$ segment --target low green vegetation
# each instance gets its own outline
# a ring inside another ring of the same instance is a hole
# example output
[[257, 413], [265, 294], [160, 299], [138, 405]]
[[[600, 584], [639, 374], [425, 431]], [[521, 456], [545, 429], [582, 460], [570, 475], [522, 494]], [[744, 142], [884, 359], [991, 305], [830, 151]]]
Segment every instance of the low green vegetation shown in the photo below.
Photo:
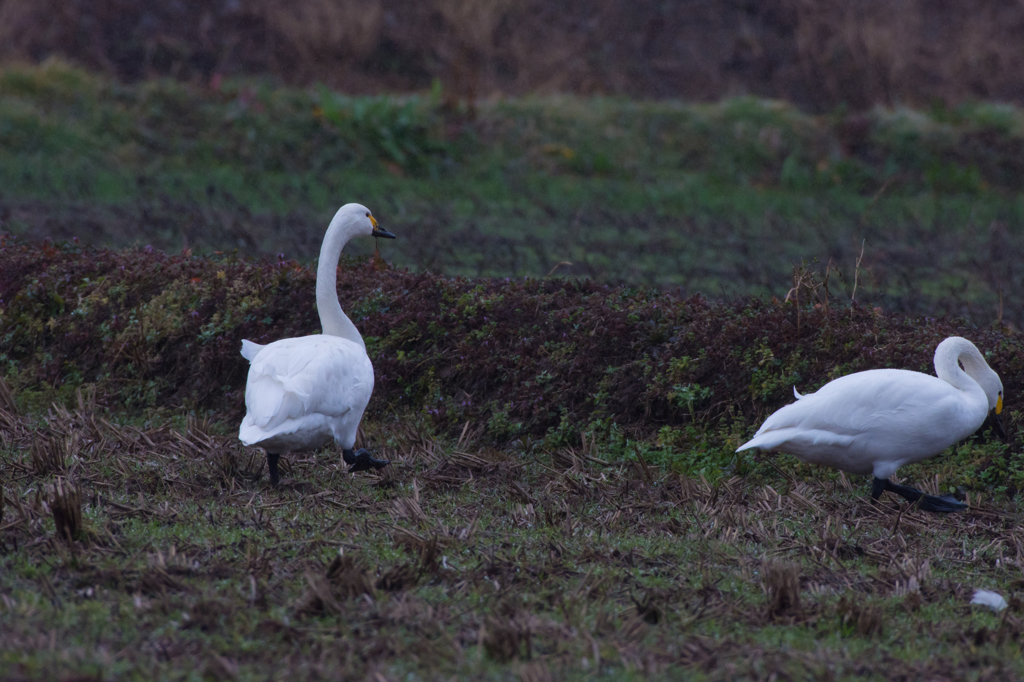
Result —
[[172, 252], [187, 248], [314, 257], [330, 215], [342, 203], [355, 199], [370, 206], [401, 238], [389, 247], [388, 259], [411, 269], [472, 276], [575, 275], [610, 283], [644, 283], [717, 298], [751, 294], [785, 296], [794, 266], [840, 269], [830, 282], [835, 291], [865, 303], [917, 314], [965, 314], [981, 325], [998, 319], [1020, 325], [1022, 276], [1010, 254], [1021, 250], [1024, 115], [1012, 106], [978, 103], [924, 112], [901, 109], [809, 116], [783, 103], [741, 97], [717, 104], [641, 103], [613, 99], [531, 98], [482, 102], [473, 107], [446, 108], [439, 93], [400, 97], [347, 97], [327, 90], [274, 88], [259, 81], [228, 82], [215, 92], [164, 80], [122, 86], [55, 63], [42, 68], [0, 71], [0, 197], [3, 228], [18, 234], [60, 237], [116, 246], [149, 244]]

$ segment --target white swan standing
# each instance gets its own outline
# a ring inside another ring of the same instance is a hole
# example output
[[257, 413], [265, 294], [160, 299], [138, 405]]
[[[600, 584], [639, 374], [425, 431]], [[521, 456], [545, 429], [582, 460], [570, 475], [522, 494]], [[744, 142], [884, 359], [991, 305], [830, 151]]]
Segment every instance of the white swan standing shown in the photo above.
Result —
[[[849, 473], [874, 475], [872, 497], [877, 500], [884, 490], [897, 493], [926, 511], [949, 512], [967, 508], [951, 496], [937, 497], [924, 494], [914, 488], [893, 484], [888, 479], [900, 466], [927, 459], [975, 433], [992, 413], [1000, 415], [1003, 403], [1003, 388], [999, 375], [990, 368], [976, 346], [966, 339], [951, 336], [938, 345], [933, 359], [937, 377], [907, 370], [884, 369], [859, 372], [831, 381], [816, 392], [802, 396], [793, 389], [798, 401], [776, 411], [765, 421], [752, 439], [738, 448], [736, 452], [752, 448], [790, 453], [805, 462], [826, 465]], [[1001, 435], [1003, 430], [996, 417], [994, 426]]]
[[266, 452], [271, 483], [276, 487], [279, 482], [278, 463], [281, 453], [317, 449], [333, 440], [342, 446], [344, 459], [352, 472], [383, 467], [389, 462], [376, 459], [366, 450], [353, 451], [357, 430], [374, 385], [373, 368], [360, 333], [341, 308], [336, 289], [337, 267], [342, 250], [351, 237], [369, 236], [393, 239], [395, 235], [380, 228], [376, 220], [364, 206], [350, 202], [339, 209], [329, 225], [322, 246], [317, 269], [316, 298], [323, 334], [278, 340], [265, 346], [242, 340], [242, 355], [250, 362], [245, 395], [247, 412], [239, 428], [239, 438], [245, 445], [262, 447]]

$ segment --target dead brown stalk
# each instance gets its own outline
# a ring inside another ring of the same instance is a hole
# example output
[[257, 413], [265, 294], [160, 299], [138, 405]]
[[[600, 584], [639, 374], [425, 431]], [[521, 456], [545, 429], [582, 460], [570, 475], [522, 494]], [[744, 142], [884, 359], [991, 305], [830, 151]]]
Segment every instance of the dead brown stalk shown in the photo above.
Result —
[[14, 416], [18, 414], [16, 405], [13, 394], [1, 376], [0, 378], [0, 410], [4, 411]]
[[859, 278], [859, 273], [864, 254], [864, 251], [866, 240], [862, 239], [862, 244], [860, 253], [855, 262], [855, 275], [853, 287], [851, 295], [851, 320], [852, 318], [855, 299]]
[[62, 473], [66, 470], [70, 455], [77, 450], [79, 434], [75, 433], [63, 438], [57, 435], [35, 441], [32, 446], [32, 463], [35, 473], [40, 476], [46, 476], [51, 474]]
[[824, 311], [827, 319], [830, 306], [831, 293], [829, 283], [830, 277], [834, 274], [842, 280], [842, 273], [833, 263], [831, 257], [820, 278], [818, 274], [804, 263], [793, 268], [793, 287], [788, 291], [784, 301], [788, 302], [792, 299], [797, 309], [797, 330], [799, 334], [801, 327], [801, 313], [800, 296], [801, 290], [808, 292], [812, 299], [817, 301], [816, 306], [820, 306]]
[[769, 596], [768, 615], [772, 617], [791, 615], [800, 610], [799, 568], [797, 564], [777, 560], [764, 563], [764, 584]]
[[81, 495], [78, 487], [61, 478], [58, 478], [48, 492], [49, 504], [56, 526], [57, 536], [70, 545], [75, 541], [83, 538], [82, 508]]

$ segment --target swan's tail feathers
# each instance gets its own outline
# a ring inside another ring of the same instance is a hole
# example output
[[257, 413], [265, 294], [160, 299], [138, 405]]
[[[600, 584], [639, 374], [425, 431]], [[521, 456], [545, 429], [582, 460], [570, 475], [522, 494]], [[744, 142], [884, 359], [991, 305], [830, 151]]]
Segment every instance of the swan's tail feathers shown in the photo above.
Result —
[[736, 449], [736, 453], [737, 452], [753, 448], [758, 447], [756, 442], [759, 438], [755, 438], [745, 443]]
[[738, 448], [737, 452], [748, 449], [755, 448], [772, 451], [779, 450], [793, 454], [797, 454], [801, 451], [806, 451], [810, 448], [828, 447], [835, 448], [846, 448], [853, 444], [855, 437], [851, 435], [838, 433], [822, 429], [811, 429], [796, 427], [789, 427], [769, 430], [759, 433], [752, 439]]
[[769, 431], [755, 435], [755, 437], [739, 447], [736, 452], [754, 448], [758, 448], [764, 450], [772, 450], [786, 443], [790, 438], [789, 429], [783, 430]]
[[244, 358], [250, 362], [254, 361], [256, 355], [266, 346], [252, 342], [246, 339], [242, 339], [242, 348], [241, 353]]
[[244, 445], [249, 446], [256, 444], [263, 439], [265, 432], [254, 424], [247, 418], [242, 423], [239, 430], [239, 439]]
[[796, 399], [799, 400], [803, 398], [804, 396], [798, 392], [794, 384], [793, 388], [793, 392]]
[[303, 417], [302, 403], [296, 396], [281, 391], [276, 395], [265, 396], [260, 400], [251, 405], [239, 428], [239, 438], [244, 445], [255, 445], [273, 436], [294, 431], [296, 420]]
[[288, 384], [273, 377], [264, 375], [251, 380], [246, 391], [247, 415], [245, 421], [262, 430], [271, 430], [276, 428], [287, 420], [302, 417], [307, 411], [308, 393], [298, 394], [290, 388]]

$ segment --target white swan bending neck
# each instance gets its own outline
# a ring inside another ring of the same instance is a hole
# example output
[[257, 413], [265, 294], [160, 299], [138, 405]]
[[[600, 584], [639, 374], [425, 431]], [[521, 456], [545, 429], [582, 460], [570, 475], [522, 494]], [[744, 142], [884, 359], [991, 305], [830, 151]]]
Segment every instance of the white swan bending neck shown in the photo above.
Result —
[[365, 349], [365, 344], [360, 333], [342, 309], [337, 294], [337, 269], [341, 253], [344, 247], [352, 237], [359, 235], [357, 222], [361, 215], [345, 206], [336, 213], [327, 230], [319, 257], [316, 284], [316, 300], [322, 328], [324, 334], [344, 338], [353, 342]]
[[950, 336], [936, 347], [934, 358], [936, 376], [900, 369], [875, 369], [839, 377], [814, 392], [802, 396], [795, 392], [797, 400], [770, 415], [752, 439], [739, 447], [738, 451], [754, 448], [786, 452], [805, 462], [829, 466], [856, 474], [870, 474], [885, 481], [901, 466], [935, 456], [950, 446], [968, 437], [982, 427], [990, 411], [999, 414], [1002, 408], [1002, 384], [997, 373], [989, 367], [980, 351], [966, 339]]
[[980, 351], [969, 341], [960, 337], [949, 337], [940, 343], [936, 349], [933, 363], [937, 376], [957, 389], [982, 399], [989, 404], [989, 409], [995, 408], [994, 400], [1001, 391], [998, 376], [989, 367]]

